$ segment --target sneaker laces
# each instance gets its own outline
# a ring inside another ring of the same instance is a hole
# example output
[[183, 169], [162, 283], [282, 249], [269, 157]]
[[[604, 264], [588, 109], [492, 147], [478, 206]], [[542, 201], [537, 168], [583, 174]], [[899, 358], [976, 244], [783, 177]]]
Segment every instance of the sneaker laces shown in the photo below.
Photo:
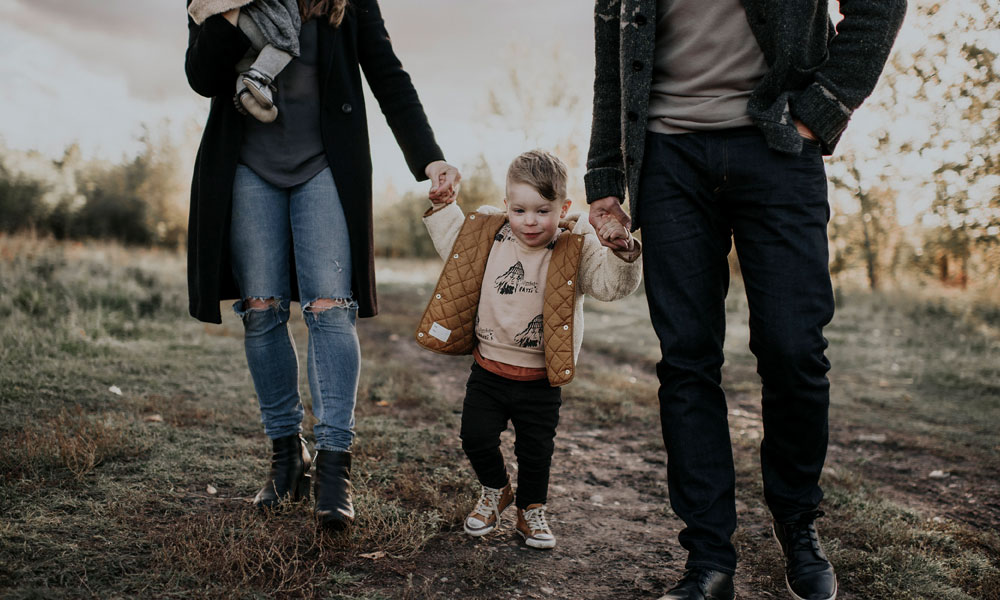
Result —
[[545, 505], [538, 508], [529, 510], [526, 510], [523, 514], [531, 532], [537, 532], [551, 533], [547, 524], [544, 513], [545, 509]]
[[815, 511], [803, 515], [795, 522], [787, 526], [789, 552], [793, 552], [808, 551], [817, 554], [821, 553], [817, 531], [814, 525], [815, 519], [824, 515], [823, 511]]
[[482, 493], [473, 512], [481, 516], [489, 518], [490, 514], [494, 514], [499, 522], [500, 517], [499, 505], [503, 490], [502, 488], [499, 489], [482, 486]]

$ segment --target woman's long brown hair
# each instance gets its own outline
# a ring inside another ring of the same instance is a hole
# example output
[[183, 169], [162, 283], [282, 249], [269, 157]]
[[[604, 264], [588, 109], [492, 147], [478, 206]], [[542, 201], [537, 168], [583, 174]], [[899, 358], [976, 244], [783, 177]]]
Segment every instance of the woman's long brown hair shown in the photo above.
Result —
[[313, 17], [328, 16], [330, 25], [336, 27], [341, 23], [344, 15], [348, 0], [298, 0], [298, 4], [303, 23]]

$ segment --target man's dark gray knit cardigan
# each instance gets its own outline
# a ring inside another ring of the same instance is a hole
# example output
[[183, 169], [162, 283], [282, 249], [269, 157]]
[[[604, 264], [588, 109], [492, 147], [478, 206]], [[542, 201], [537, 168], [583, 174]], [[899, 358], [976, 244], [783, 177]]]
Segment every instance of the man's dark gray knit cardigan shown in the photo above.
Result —
[[[906, 0], [842, 0], [838, 3], [844, 17], [835, 30], [829, 17], [826, 0], [743, 0], [748, 22], [768, 65], [768, 71], [753, 91], [748, 102], [748, 113], [773, 150], [798, 154], [803, 143], [792, 118], [800, 119], [819, 139], [826, 154], [832, 153], [851, 115], [874, 88], [905, 14]], [[627, 181], [634, 228], [636, 195], [642, 162], [654, 58], [657, 0], [596, 0], [595, 13], [596, 68], [592, 133], [585, 182], [588, 202], [613, 195], [623, 201]]]

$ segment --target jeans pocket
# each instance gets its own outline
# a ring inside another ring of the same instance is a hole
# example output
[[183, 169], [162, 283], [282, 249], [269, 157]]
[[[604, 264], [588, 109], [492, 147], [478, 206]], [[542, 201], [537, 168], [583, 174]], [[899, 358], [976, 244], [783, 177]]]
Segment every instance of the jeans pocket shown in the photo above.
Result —
[[822, 155], [822, 146], [821, 141], [799, 135], [802, 139], [802, 149], [800, 153], [801, 155], [814, 154]]

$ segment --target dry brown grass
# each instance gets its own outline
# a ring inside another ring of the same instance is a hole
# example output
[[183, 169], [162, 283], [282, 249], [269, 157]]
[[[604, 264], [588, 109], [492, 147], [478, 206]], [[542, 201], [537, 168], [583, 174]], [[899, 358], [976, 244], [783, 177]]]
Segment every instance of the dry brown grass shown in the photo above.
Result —
[[147, 449], [147, 444], [135, 436], [132, 422], [118, 413], [86, 414], [79, 405], [70, 409], [64, 408], [53, 418], [43, 422], [35, 422], [22, 429], [4, 434], [0, 440], [0, 462], [4, 478], [8, 480], [29, 479], [46, 475], [59, 470], [66, 470], [79, 481], [107, 460], [137, 456]]
[[[430, 291], [417, 283], [379, 284], [384, 314], [360, 327], [365, 343], [353, 473], [358, 522], [346, 535], [319, 535], [307, 504], [260, 516], [247, 505], [266, 470], [268, 451], [240, 344], [241, 324], [225, 309], [223, 328], [195, 323], [186, 315], [182, 257], [167, 253], [129, 252], [113, 247], [0, 240], [0, 597], [306, 597], [346, 600], [445, 597], [478, 598], [537, 593], [539, 579], [523, 570], [525, 554], [513, 546], [470, 543], [457, 530], [475, 497], [476, 485], [458, 441], [459, 369], [442, 366], [435, 377], [430, 360], [411, 365], [401, 353]], [[833, 407], [840, 426], [912, 436], [947, 459], [966, 457], [953, 471], [986, 489], [979, 471], [996, 466], [997, 321], [994, 313], [863, 296], [843, 298], [838, 319], [829, 329], [837, 380]], [[829, 494], [822, 534], [842, 576], [845, 595], [861, 598], [943, 598], [1000, 600], [1000, 540], [989, 529], [995, 514], [979, 508], [980, 527], [910, 511], [905, 496], [880, 497], [886, 483], [863, 471], [865, 463], [848, 462], [823, 482]], [[564, 390], [564, 429], [593, 428], [649, 440], [641, 449], [661, 458], [653, 367], [659, 351], [641, 297], [610, 305], [588, 304], [586, 348], [578, 380]], [[738, 470], [749, 517], [738, 535], [742, 576], [768, 594], [782, 590], [780, 558], [772, 540], [764, 536], [756, 439], [736, 437]], [[727, 348], [727, 386], [739, 403], [756, 401], [759, 386], [746, 345], [744, 320], [731, 310], [733, 322]], [[646, 540], [634, 553], [580, 554], [595, 572], [631, 561], [655, 571], [664, 567], [662, 540]], [[636, 482], [635, 489], [654, 494], [664, 520], [672, 518], [659, 487]], [[567, 594], [589, 597], [579, 580]], [[112, 382], [125, 392], [122, 396], [106, 393]], [[300, 320], [292, 318], [296, 337], [304, 334]], [[618, 597], [637, 597], [627, 585]], [[888, 442], [882, 452], [900, 451]]]
[[563, 390], [563, 407], [572, 405], [581, 421], [591, 423], [597, 426], [603, 425], [622, 424], [655, 417], [658, 406], [657, 393], [657, 384], [647, 376], [640, 380], [633, 376], [631, 365], [615, 365], [615, 371], [580, 371], [580, 377]]
[[366, 479], [356, 479], [354, 500], [357, 516], [354, 526], [344, 533], [328, 533], [318, 529], [307, 506], [302, 504], [291, 505], [263, 514], [249, 507], [241, 507], [230, 512], [204, 511], [188, 513], [172, 518], [169, 524], [155, 527], [149, 534], [156, 546], [158, 558], [179, 575], [204, 584], [206, 595], [217, 597], [241, 597], [253, 590], [266, 590], [270, 597], [313, 597], [330, 592], [329, 585], [345, 562], [357, 561], [361, 555], [375, 553], [390, 560], [415, 556], [439, 530], [441, 519], [436, 511], [415, 510], [382, 496], [382, 490], [371, 487]]
[[204, 582], [206, 595], [240, 597], [249, 589], [267, 589], [277, 596], [303, 597], [311, 594], [326, 567], [324, 555], [328, 551], [301, 515], [290, 515], [297, 507], [267, 516], [258, 514], [249, 508], [227, 513], [195, 513], [183, 515], [156, 531], [151, 536], [158, 545], [160, 558], [180, 573]]

